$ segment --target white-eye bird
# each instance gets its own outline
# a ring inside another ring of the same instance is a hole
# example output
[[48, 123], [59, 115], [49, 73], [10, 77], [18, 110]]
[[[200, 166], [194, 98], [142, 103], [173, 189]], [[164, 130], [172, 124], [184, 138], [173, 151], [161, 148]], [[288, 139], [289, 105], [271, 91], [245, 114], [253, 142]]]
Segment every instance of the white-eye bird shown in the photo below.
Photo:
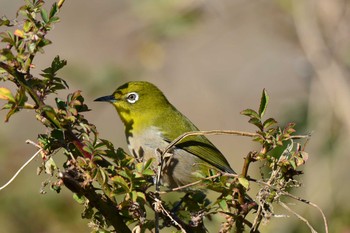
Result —
[[[186, 132], [193, 131], [198, 131], [198, 129], [187, 117], [182, 114], [171, 104], [160, 90], [154, 85], [148, 82], [142, 81], [131, 81], [119, 87], [110, 95], [98, 98], [94, 101], [105, 101], [113, 104], [125, 126], [125, 133], [129, 149], [133, 156], [144, 159], [155, 158], [157, 149], [163, 150], [176, 138]], [[169, 158], [166, 163], [162, 171], [162, 183], [166, 186], [173, 188], [185, 185], [193, 182], [199, 179], [195, 174], [196, 172], [215, 168], [221, 171], [231, 173], [235, 173], [224, 156], [206, 137], [202, 136], [190, 136], [185, 138], [177, 144], [171, 149]]]

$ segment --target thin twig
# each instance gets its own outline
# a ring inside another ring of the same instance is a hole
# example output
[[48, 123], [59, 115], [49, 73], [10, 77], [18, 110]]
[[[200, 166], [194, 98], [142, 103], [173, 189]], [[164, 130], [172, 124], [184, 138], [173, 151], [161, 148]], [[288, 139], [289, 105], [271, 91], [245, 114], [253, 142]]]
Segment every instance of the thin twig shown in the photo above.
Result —
[[185, 138], [190, 136], [207, 135], [222, 135], [227, 134], [234, 135], [251, 137], [260, 136], [262, 136], [256, 133], [245, 132], [241, 131], [227, 130], [211, 130], [207, 131], [193, 131], [184, 133], [171, 142], [164, 150], [162, 154], [163, 155], [164, 155], [173, 147]]
[[[164, 150], [162, 153], [163, 156], [173, 147], [185, 138], [190, 136], [207, 135], [233, 135], [251, 137], [262, 137], [260, 134], [256, 133], [246, 132], [242, 131], [230, 130], [208, 130], [206, 131], [193, 131], [184, 133], [171, 142]], [[294, 135], [289, 137], [291, 138], [289, 139], [299, 139], [308, 138], [311, 136], [309, 135]]]
[[[158, 148], [155, 152], [157, 156], [158, 163], [157, 166], [156, 181], [155, 183], [156, 195], [157, 199], [156, 197], [157, 201], [159, 197], [160, 188], [161, 176], [161, 172], [163, 168], [164, 157], [160, 150]], [[159, 233], [160, 231], [159, 223], [160, 219], [159, 212], [157, 211], [155, 211], [155, 233]]]
[[271, 185], [266, 182], [260, 180], [250, 179], [249, 180], [260, 184], [265, 185], [277, 192], [281, 195], [287, 196], [296, 200], [312, 206], [318, 210], [321, 214], [323, 219], [325, 228], [325, 232], [327, 233], [329, 232], [328, 227], [327, 219], [324, 213], [320, 207], [314, 203], [312, 202], [296, 196], [287, 192], [281, 190]]
[[157, 212], [161, 212], [165, 215], [171, 220], [174, 225], [180, 228], [181, 232], [186, 233], [186, 231], [172, 216], [163, 206], [160, 200], [156, 198], [154, 203], [153, 203], [156, 214]]
[[312, 226], [307, 219], [306, 219], [302, 216], [297, 213], [290, 208], [284, 203], [280, 201], [278, 203], [284, 208], [293, 214], [298, 218], [307, 224], [310, 229], [312, 233], [317, 233], [317, 232]]
[[[188, 188], [189, 187], [194, 186], [200, 183], [205, 180], [208, 180], [213, 179], [226, 174], [225, 172], [225, 174], [221, 173], [217, 173], [217, 174], [204, 178], [188, 184], [174, 188], [168, 191], [158, 191], [159, 194], [165, 194], [169, 192], [177, 191]], [[235, 174], [229, 174], [231, 175], [238, 176]]]
[[314, 203], [309, 201], [293, 195], [294, 194], [291, 194], [287, 192], [282, 192], [282, 195], [284, 195], [299, 201], [312, 206], [318, 210], [321, 214], [324, 222], [325, 228], [325, 232], [328, 233], [328, 226], [327, 219], [324, 213], [320, 207]]
[[40, 148], [30, 159], [25, 162], [15, 174], [7, 183], [0, 187], [0, 191], [8, 186], [18, 175], [36, 156], [43, 150], [41, 147], [31, 141], [27, 140], [26, 142], [36, 146]]

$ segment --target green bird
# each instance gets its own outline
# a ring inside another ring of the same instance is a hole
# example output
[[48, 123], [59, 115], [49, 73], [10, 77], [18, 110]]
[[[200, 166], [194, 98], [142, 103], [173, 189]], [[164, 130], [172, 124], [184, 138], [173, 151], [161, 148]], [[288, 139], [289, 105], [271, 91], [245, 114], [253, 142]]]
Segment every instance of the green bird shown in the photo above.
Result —
[[[131, 81], [117, 88], [112, 95], [104, 96], [96, 99], [95, 101], [102, 101], [111, 103], [116, 109], [121, 119], [125, 126], [125, 133], [129, 149], [133, 156], [146, 160], [157, 157], [157, 149], [163, 150], [176, 138], [186, 132], [199, 130], [188, 118], [181, 113], [170, 103], [162, 92], [154, 85], [148, 82], [142, 81]], [[222, 153], [204, 136], [188, 136], [178, 143], [169, 151], [165, 165], [162, 170], [161, 180], [163, 185], [173, 188], [185, 185], [196, 181], [199, 179], [196, 173], [214, 168], [224, 172], [235, 173]]]

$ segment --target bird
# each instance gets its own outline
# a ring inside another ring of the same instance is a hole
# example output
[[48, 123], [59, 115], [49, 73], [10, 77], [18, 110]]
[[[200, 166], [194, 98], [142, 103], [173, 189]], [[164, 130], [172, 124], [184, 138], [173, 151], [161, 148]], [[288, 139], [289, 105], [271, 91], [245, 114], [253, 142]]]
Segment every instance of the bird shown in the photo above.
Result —
[[[174, 139], [187, 132], [200, 131], [191, 121], [171, 104], [163, 93], [158, 87], [151, 83], [146, 81], [130, 81], [118, 87], [112, 94], [95, 99], [95, 101], [106, 102], [111, 103], [117, 111], [121, 120], [124, 124], [126, 138], [129, 150], [132, 155], [137, 158], [145, 161], [151, 158], [157, 158], [157, 150], [163, 151]], [[161, 184], [170, 188], [176, 188], [190, 184], [199, 180], [198, 172], [214, 169], [228, 173], [236, 174], [225, 157], [209, 139], [203, 135], [197, 135], [193, 136], [188, 136], [173, 146], [166, 156], [167, 160], [161, 171]]]

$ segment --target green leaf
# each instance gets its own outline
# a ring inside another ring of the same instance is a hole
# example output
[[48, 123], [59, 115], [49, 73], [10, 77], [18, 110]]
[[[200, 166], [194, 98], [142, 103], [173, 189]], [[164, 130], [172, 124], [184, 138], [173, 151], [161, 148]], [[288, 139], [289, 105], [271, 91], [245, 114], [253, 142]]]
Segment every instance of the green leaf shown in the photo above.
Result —
[[30, 31], [33, 26], [33, 23], [31, 21], [27, 20], [26, 20], [23, 26], [24, 33], [25, 31], [26, 33]]
[[260, 118], [258, 114], [255, 110], [250, 109], [246, 109], [242, 111], [241, 110], [240, 114], [243, 115], [247, 116], [252, 118], [252, 117], [260, 119], [258, 118]]
[[55, 15], [58, 11], [58, 7], [56, 2], [55, 1], [51, 8], [49, 17], [51, 21], [51, 19], [52, 17], [55, 16]]
[[144, 170], [143, 170], [142, 174], [148, 176], [154, 176], [155, 174], [156, 173], [152, 170], [150, 169], [146, 169]]
[[116, 184], [118, 185], [123, 189], [128, 192], [130, 191], [128, 183], [127, 183], [123, 177], [119, 176], [114, 176], [111, 180]]
[[84, 204], [86, 199], [83, 195], [79, 195], [75, 193], [73, 195], [73, 199], [79, 203], [80, 204]]
[[50, 21], [49, 20], [47, 12], [44, 8], [41, 8], [41, 13], [40, 11], [41, 15], [41, 16], [43, 20], [46, 24]]
[[218, 203], [221, 209], [226, 212], [229, 212], [229, 210], [226, 200], [223, 199], [218, 202]]
[[241, 185], [246, 189], [249, 189], [249, 182], [246, 178], [242, 177], [239, 177], [238, 180]]
[[50, 17], [49, 23], [56, 23], [60, 21], [61, 20], [57, 17], [52, 17], [51, 19]]
[[149, 159], [145, 162], [144, 167], [145, 170], [150, 168], [152, 164], [155, 159], [151, 158], [152, 159]]
[[141, 192], [137, 192], [138, 200], [139, 202], [140, 200], [141, 199], [144, 204], [147, 200], [145, 194]]
[[65, 60], [61, 60], [59, 56], [56, 56], [53, 61], [51, 65], [54, 70], [54, 72], [56, 72], [62, 68], [67, 64], [67, 61]]
[[131, 192], [130, 195], [133, 202], [137, 202], [137, 198], [138, 196], [136, 191], [135, 190]]
[[14, 26], [12, 25], [11, 24], [10, 20], [8, 20], [4, 15], [0, 20], [0, 26]]
[[268, 119], [264, 121], [263, 126], [265, 129], [268, 128], [273, 125], [277, 123], [277, 121], [273, 118], [268, 118]]
[[99, 182], [100, 183], [105, 184], [107, 180], [107, 176], [104, 169], [101, 167], [99, 167], [99, 172], [101, 176], [102, 181], [101, 179]]
[[17, 108], [13, 106], [12, 106], [11, 110], [8, 112], [5, 118], [5, 122], [8, 122], [11, 116], [18, 111], [18, 108]]
[[255, 118], [251, 118], [248, 122], [256, 126], [261, 130], [263, 130], [263, 126], [260, 119]]
[[267, 91], [264, 89], [262, 93], [261, 102], [260, 100], [259, 115], [260, 117], [264, 117], [263, 116], [266, 110], [268, 104], [269, 98]]

